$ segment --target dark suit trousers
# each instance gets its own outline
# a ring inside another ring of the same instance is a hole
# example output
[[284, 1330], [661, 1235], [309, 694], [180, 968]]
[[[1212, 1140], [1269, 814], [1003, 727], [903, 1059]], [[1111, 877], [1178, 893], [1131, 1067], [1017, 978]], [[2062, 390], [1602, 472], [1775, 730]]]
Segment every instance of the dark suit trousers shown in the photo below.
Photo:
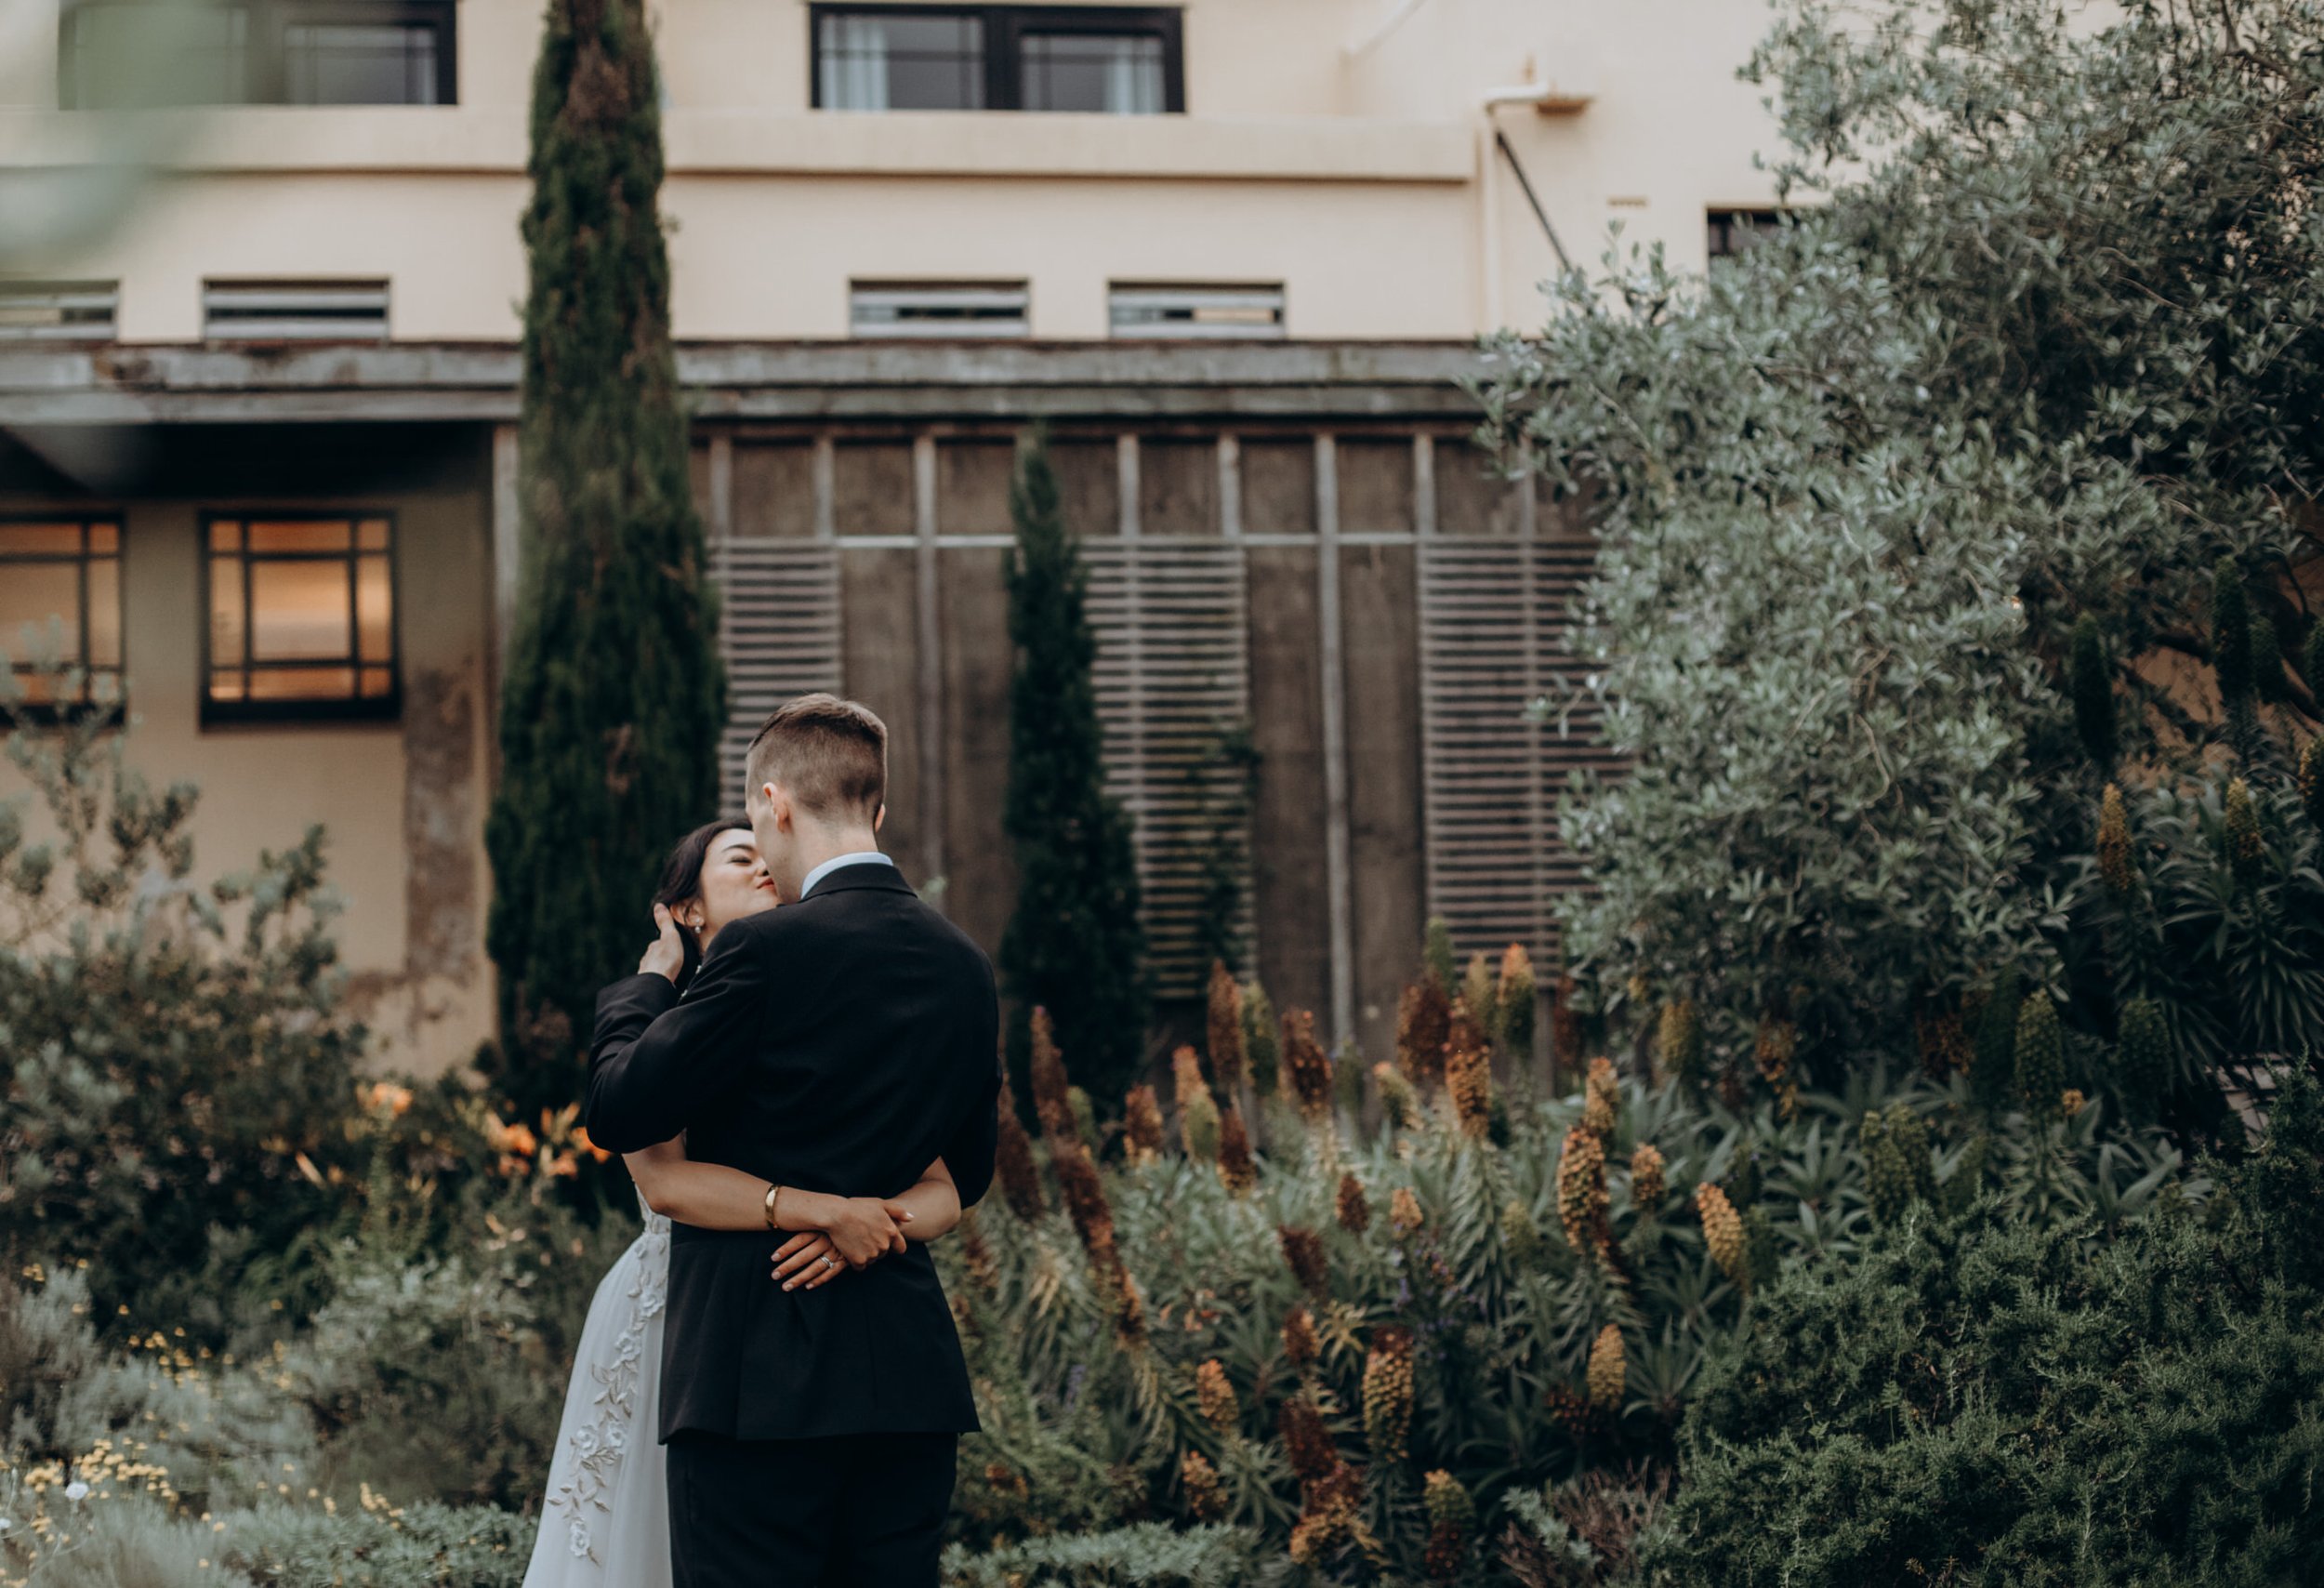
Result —
[[667, 1449], [675, 1588], [937, 1588], [940, 1548], [955, 1480], [957, 1434], [872, 1434], [791, 1440], [742, 1441], [686, 1431], [671, 1437]]

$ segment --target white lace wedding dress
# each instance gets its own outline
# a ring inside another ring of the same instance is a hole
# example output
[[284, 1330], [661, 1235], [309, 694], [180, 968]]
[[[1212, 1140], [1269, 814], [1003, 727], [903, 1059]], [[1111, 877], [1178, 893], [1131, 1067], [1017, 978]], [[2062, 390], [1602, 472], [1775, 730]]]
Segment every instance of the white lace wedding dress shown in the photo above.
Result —
[[658, 1439], [661, 1363], [670, 1234], [670, 1221], [643, 1207], [644, 1231], [611, 1267], [595, 1293], [580, 1340], [546, 1492], [541, 1525], [522, 1588], [669, 1588], [672, 1579], [665, 1451]]

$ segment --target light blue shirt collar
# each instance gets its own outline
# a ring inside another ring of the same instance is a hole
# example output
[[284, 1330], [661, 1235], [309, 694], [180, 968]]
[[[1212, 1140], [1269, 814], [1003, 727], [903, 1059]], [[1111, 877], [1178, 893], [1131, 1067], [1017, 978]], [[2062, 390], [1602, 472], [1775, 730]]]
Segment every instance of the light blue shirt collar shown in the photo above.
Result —
[[830, 873], [843, 867], [862, 864], [895, 865], [891, 857], [876, 850], [844, 854], [826, 861], [812, 868], [804, 880], [800, 893], [801, 900], [811, 895], [819, 882]]

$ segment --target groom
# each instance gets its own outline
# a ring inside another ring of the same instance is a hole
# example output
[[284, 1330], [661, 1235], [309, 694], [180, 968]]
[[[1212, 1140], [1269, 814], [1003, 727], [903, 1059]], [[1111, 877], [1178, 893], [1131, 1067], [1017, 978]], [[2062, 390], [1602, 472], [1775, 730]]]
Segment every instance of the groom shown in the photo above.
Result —
[[649, 972], [601, 993], [585, 1120], [593, 1142], [623, 1153], [684, 1135], [690, 1158], [732, 1166], [771, 1181], [768, 1236], [673, 1226], [660, 1430], [667, 1445], [676, 1588], [779, 1584], [934, 1588], [959, 1435], [979, 1427], [955, 1324], [925, 1245], [915, 1243], [829, 1285], [786, 1290], [767, 1278], [782, 1188], [880, 1199], [900, 1194], [941, 1156], [967, 1207], [992, 1180], [998, 1089], [997, 999], [989, 961], [957, 928], [921, 902], [876, 842], [884, 809], [887, 730], [867, 708], [826, 695], [806, 695], [771, 715], [749, 748], [747, 816], [786, 906], [725, 926], [681, 1003], [670, 979]]

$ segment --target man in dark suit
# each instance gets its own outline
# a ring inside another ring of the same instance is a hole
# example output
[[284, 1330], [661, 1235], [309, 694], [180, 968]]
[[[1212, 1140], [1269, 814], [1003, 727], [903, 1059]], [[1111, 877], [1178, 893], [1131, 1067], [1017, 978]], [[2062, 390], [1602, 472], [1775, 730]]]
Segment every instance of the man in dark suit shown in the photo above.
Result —
[[[888, 1203], [941, 1157], [967, 1207], [990, 1186], [996, 1134], [997, 1004], [989, 960], [966, 936], [920, 900], [877, 845], [886, 775], [886, 728], [865, 708], [814, 695], [774, 712], [749, 748], [747, 815], [785, 906], [724, 927], [683, 999], [651, 949], [643, 970], [601, 993], [586, 1113], [591, 1140], [613, 1152], [639, 1150], [684, 1133], [689, 1158], [735, 1167], [770, 1181], [767, 1236], [673, 1227], [660, 1433], [667, 1443], [676, 1588], [779, 1584], [932, 1588], [960, 1434], [979, 1427], [954, 1320], [925, 1246], [903, 1242]], [[786, 1197], [825, 1207], [845, 1198], [853, 1238], [833, 1237], [855, 1271], [821, 1287], [785, 1289], [768, 1277]]]

